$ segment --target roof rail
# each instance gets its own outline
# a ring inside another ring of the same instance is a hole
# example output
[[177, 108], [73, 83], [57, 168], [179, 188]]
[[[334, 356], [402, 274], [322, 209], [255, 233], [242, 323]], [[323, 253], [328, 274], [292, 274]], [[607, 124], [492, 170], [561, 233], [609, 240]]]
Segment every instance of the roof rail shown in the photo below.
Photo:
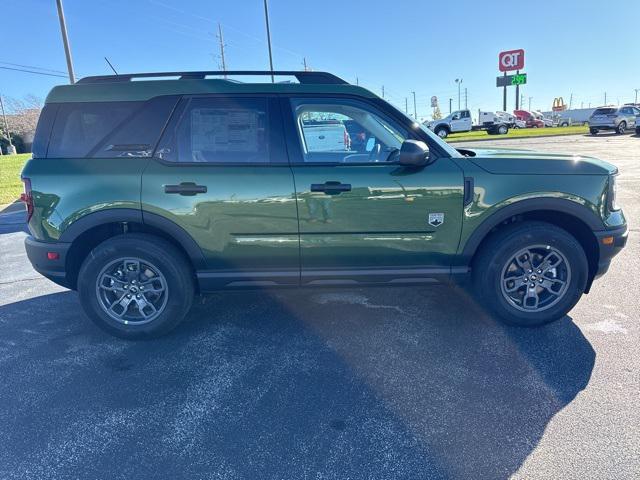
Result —
[[204, 79], [208, 76], [221, 76], [225, 75], [238, 76], [293, 76], [302, 84], [347, 84], [348, 82], [328, 72], [308, 71], [189, 71], [187, 72], [157, 72], [110, 75], [85, 77], [77, 81], [78, 84], [99, 83], [128, 82], [135, 78], [179, 77], [180, 80], [187, 79]]

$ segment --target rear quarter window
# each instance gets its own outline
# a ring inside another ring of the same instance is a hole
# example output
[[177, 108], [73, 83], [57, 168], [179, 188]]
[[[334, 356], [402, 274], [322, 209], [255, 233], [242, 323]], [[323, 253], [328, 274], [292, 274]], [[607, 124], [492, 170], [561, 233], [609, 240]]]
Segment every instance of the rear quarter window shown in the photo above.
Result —
[[156, 143], [179, 97], [175, 96], [162, 96], [143, 102], [85, 102], [58, 104], [46, 156], [50, 158], [77, 158], [146, 157], [151, 156]]

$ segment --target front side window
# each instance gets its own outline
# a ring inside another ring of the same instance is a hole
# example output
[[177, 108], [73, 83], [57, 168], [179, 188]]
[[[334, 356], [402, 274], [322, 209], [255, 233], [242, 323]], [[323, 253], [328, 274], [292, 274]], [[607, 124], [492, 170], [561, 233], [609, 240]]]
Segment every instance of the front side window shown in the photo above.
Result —
[[184, 100], [183, 108], [177, 121], [170, 126], [156, 153], [159, 158], [168, 161], [184, 163], [269, 163], [269, 113], [268, 100], [263, 98], [195, 97]]
[[363, 102], [347, 99], [324, 99], [320, 100], [294, 99], [292, 104], [297, 132], [301, 145], [305, 163], [323, 162], [334, 163], [382, 163], [395, 160], [402, 143], [409, 135], [406, 130], [385, 117], [371, 106]]

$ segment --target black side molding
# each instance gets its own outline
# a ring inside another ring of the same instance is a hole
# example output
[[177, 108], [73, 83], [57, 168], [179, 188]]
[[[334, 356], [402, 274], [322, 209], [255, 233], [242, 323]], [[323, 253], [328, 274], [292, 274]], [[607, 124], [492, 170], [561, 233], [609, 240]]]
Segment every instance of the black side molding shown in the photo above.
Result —
[[473, 177], [464, 177], [464, 187], [463, 204], [465, 207], [469, 205], [473, 201], [474, 185], [474, 181]]

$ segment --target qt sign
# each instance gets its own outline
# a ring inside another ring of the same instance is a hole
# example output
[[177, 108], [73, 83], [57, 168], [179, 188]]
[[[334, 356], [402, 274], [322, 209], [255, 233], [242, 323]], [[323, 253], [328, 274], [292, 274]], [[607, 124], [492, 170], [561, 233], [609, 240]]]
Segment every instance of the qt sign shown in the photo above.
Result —
[[499, 54], [499, 71], [504, 72], [523, 69], [524, 65], [524, 49], [517, 49], [519, 50], [504, 51]]

